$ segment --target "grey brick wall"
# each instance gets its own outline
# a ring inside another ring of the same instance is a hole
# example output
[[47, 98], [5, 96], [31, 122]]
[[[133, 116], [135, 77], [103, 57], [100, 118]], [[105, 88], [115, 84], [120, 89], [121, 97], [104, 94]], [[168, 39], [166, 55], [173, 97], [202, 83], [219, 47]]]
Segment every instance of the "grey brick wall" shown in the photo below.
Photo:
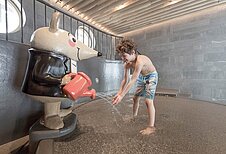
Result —
[[183, 94], [191, 94], [192, 99], [204, 100], [216, 103], [226, 104], [226, 19], [226, 9], [222, 7], [218, 7], [185, 16], [172, 20], [135, 32], [124, 35], [125, 37], [133, 39], [137, 43], [139, 51], [151, 58], [159, 73], [159, 87], [178, 89]]

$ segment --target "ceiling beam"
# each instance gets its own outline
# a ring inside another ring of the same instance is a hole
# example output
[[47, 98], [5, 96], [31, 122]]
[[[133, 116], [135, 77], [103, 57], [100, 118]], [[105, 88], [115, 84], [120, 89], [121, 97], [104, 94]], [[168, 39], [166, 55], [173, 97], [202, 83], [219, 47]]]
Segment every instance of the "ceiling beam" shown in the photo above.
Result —
[[74, 8], [75, 12], [78, 11], [80, 11], [81, 8], [88, 5], [93, 2], [95, 2], [95, 0], [85, 0], [87, 1], [83, 1], [83, 3], [79, 5]]
[[114, 16], [121, 14], [122, 17], [123, 15], [123, 14], [126, 10], [129, 11], [132, 9], [140, 8], [145, 6], [146, 7], [148, 6], [144, 5], [148, 3], [151, 4], [150, 0], [133, 0], [129, 5], [122, 9], [116, 10], [115, 9], [117, 6], [111, 9], [111, 11], [108, 11], [101, 16], [98, 16], [92, 19], [96, 20], [100, 20], [100, 21], [107, 18], [112, 18]]
[[[177, 15], [182, 16], [180, 15], [190, 11], [191, 9], [191, 11], [197, 9], [199, 9], [203, 7], [205, 8], [205, 6], [209, 6], [211, 4], [218, 4], [212, 1], [210, 1], [209, 4], [201, 4], [198, 6], [196, 5], [195, 7], [191, 8], [181, 9], [180, 11], [176, 12], [170, 12], [162, 14], [159, 15], [152, 18], [148, 20], [146, 20], [138, 21], [137, 24], [132, 25], [131, 28], [139, 26], [146, 23], [149, 24], [147, 23], [151, 24], [157, 20], [160, 20], [164, 18], [167, 18], [168, 21], [168, 18], [172, 18], [171, 19]], [[120, 27], [115, 27], [111, 28], [114, 29], [116, 31], [123, 28], [123, 27], [127, 27], [126, 26], [122, 26]], [[132, 24], [127, 24], [130, 25]]]
[[83, 0], [73, 0], [72, 2], [71, 0], [69, 4], [68, 2], [68, 10], [70, 10], [74, 8], [80, 3], [82, 3]]
[[[207, 0], [202, 0], [196, 1], [198, 0], [191, 0], [193, 1], [189, 1], [189, 3], [184, 4], [180, 4], [180, 6], [172, 6], [171, 8], [167, 7], [162, 9], [155, 10], [153, 13], [142, 15], [138, 15], [134, 17], [134, 16], [128, 21], [123, 21], [123, 20], [119, 22], [119, 23], [111, 23], [111, 27], [115, 28], [123, 26], [122, 24], [119, 24], [120, 22], [125, 24], [126, 25], [135, 24], [133, 23], [139, 24], [139, 22], [144, 21], [146, 21], [148, 19], [152, 19], [157, 17], [158, 18], [162, 18], [165, 14], [169, 14], [173, 12], [173, 13], [177, 13], [178, 10], [181, 10], [192, 7], [197, 7], [198, 5], [202, 5], [206, 3], [215, 3], [215, 2]], [[108, 26], [108, 24], [105, 25]]]
[[108, 24], [110, 24], [118, 22], [125, 20], [129, 20], [127, 19], [133, 17], [137, 15], [138, 16], [143, 16], [144, 14], [144, 13], [148, 12], [149, 15], [151, 11], [152, 12], [153, 12], [159, 9], [160, 9], [160, 7], [164, 4], [160, 2], [161, 3], [154, 3], [150, 5], [144, 5], [147, 6], [147, 7], [139, 9], [130, 10], [130, 12], [127, 12], [127, 13], [120, 16], [121, 15], [117, 16], [114, 16], [113, 19], [108, 20], [108, 19], [104, 21], [100, 22], [107, 25]]
[[99, 11], [103, 9], [103, 8], [108, 6], [113, 3], [115, 2], [112, 0], [108, 0], [104, 1], [104, 2], [99, 4], [95, 7], [89, 10], [85, 13], [84, 14], [89, 17], [90, 16], [93, 14], [98, 14]]
[[[113, 3], [112, 3], [109, 5], [104, 7], [100, 10], [98, 10], [102, 12], [100, 13], [103, 14], [109, 11], [112, 11], [115, 7], [120, 5], [126, 2], [128, 0], [120, 0], [118, 1], [117, 1]], [[93, 15], [89, 17], [92, 19], [94, 19], [94, 18], [99, 16], [101, 14], [91, 14]]]
[[[183, 11], [182, 9], [180, 13], [176, 13], [168, 14], [164, 16], [161, 18], [157, 18], [139, 23], [140, 24], [132, 27], [129, 27], [129, 28], [131, 31], [137, 29], [144, 27], [150, 26], [154, 24], [162, 22], [168, 20], [178, 17], [186, 15], [192, 13], [202, 10], [215, 6], [219, 5], [218, 3], [210, 2], [210, 4], [206, 4], [200, 7], [190, 9]], [[128, 32], [128, 27], [122, 27], [117, 29], [112, 28], [115, 29], [112, 31], [117, 31], [117, 34], [121, 34], [127, 32]], [[224, 3], [226, 3], [225, 1]]]
[[84, 14], [84, 12], [86, 12], [91, 9], [93, 8], [96, 9], [94, 8], [104, 2], [106, 1], [104, 0], [100, 0], [96, 1], [94, 0], [93, 2], [88, 4], [88, 5], [85, 6], [80, 8], [80, 12]]
[[148, 10], [143, 11], [138, 13], [134, 12], [131, 16], [130, 20], [128, 21], [127, 22], [127, 18], [124, 17], [119, 20], [115, 19], [117, 20], [110, 21], [109, 23], [106, 23], [106, 25], [110, 24], [110, 25], [114, 24], [113, 25], [118, 23], [119, 22], [124, 22], [126, 24], [128, 22], [132, 22], [143, 19], [143, 20], [148, 19], [146, 18], [152, 16], [156, 14], [161, 14], [159, 13], [163, 12], [174, 9], [174, 8], [178, 8], [182, 6], [187, 6], [185, 5], [190, 4], [194, 2], [198, 3], [197, 2], [197, 0], [191, 0], [189, 1], [183, 1], [183, 4], [182, 2], [177, 4], [176, 6], [176, 4], [169, 6], [164, 6], [164, 3], [157, 3], [157, 5], [154, 5]]

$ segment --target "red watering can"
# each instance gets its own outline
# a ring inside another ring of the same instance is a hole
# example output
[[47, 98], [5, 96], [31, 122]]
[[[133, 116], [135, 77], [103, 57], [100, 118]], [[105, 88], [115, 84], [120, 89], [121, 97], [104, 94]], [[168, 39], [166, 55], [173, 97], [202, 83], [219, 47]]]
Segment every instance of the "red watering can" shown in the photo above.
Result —
[[63, 91], [70, 99], [75, 100], [79, 97], [83, 97], [88, 96], [92, 98], [93, 99], [95, 99], [96, 95], [96, 91], [93, 89], [89, 90], [88, 87], [90, 87], [92, 85], [92, 81], [90, 79], [86, 74], [82, 72], [78, 72], [77, 74], [73, 73], [67, 74], [73, 79], [70, 82], [63, 87]]

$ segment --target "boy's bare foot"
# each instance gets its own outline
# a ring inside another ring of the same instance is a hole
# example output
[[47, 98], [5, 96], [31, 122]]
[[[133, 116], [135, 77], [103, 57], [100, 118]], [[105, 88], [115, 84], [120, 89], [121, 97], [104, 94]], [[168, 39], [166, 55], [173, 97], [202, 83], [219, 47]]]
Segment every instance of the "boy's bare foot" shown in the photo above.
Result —
[[147, 128], [140, 131], [141, 134], [144, 135], [149, 135], [155, 132], [156, 128], [154, 127], [147, 127]]

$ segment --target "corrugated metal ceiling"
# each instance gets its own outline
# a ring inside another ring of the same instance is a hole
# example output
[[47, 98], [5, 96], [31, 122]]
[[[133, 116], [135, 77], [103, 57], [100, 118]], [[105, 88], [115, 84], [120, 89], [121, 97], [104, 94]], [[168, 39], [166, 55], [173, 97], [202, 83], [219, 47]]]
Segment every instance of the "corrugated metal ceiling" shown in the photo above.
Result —
[[89, 23], [98, 27], [105, 31], [110, 32], [117, 35], [139, 29], [164, 21], [197, 11], [201, 10], [226, 3], [226, 0], [54, 0], [48, 0], [68, 11], [69, 11], [77, 16], [78, 15]]

